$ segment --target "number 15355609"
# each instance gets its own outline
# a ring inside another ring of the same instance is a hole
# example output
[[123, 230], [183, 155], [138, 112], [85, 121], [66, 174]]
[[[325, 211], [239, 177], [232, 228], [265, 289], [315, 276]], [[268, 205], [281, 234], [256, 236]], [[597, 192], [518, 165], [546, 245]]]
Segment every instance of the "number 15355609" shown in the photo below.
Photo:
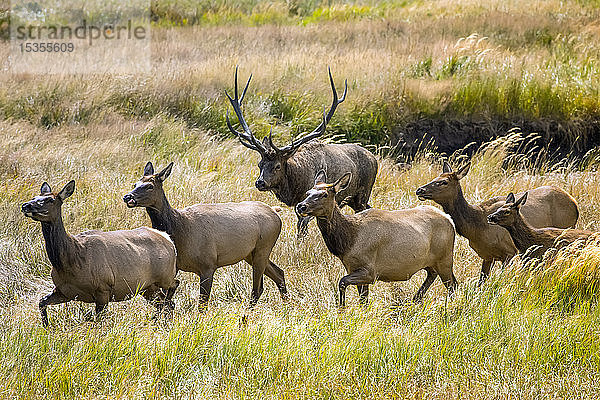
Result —
[[73, 43], [44, 42], [25, 42], [19, 44], [20, 49], [22, 53], [36, 53], [40, 52], [55, 53], [68, 53], [73, 52], [75, 48]]

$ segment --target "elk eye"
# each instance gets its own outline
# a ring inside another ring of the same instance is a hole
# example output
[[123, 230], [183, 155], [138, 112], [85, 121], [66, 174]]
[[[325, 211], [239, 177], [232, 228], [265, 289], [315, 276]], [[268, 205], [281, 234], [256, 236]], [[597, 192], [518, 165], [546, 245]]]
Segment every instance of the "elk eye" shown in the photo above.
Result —
[[439, 185], [446, 185], [449, 183], [446, 181], [441, 181], [440, 180]]
[[274, 166], [274, 170], [277, 171], [281, 169], [281, 165], [278, 164]]

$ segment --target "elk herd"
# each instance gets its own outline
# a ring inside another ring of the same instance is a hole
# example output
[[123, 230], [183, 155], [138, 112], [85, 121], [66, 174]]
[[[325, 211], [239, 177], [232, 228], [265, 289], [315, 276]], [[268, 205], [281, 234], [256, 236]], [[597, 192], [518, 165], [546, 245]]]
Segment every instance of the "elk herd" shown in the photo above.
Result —
[[[329, 77], [333, 98], [331, 106], [315, 130], [279, 148], [273, 141], [271, 133], [262, 140], [256, 138], [243, 116], [242, 105], [251, 77], [239, 95], [236, 68], [233, 97], [226, 93], [240, 126], [237, 130], [226, 114], [227, 126], [243, 145], [259, 153], [260, 174], [255, 183], [257, 190], [272, 192], [278, 200], [293, 208], [298, 218], [297, 231], [300, 238], [306, 234], [309, 221], [314, 217], [328, 250], [342, 262], [347, 273], [339, 282], [339, 306], [344, 308], [346, 287], [356, 284], [361, 304], [367, 304], [369, 285], [377, 281], [405, 281], [420, 270], [426, 270], [426, 277], [413, 299], [419, 302], [438, 275], [451, 296], [458, 284], [453, 271], [455, 232], [467, 239], [470, 246], [482, 260], [479, 284], [484, 284], [495, 261], [506, 263], [517, 254], [539, 258], [550, 248], [558, 248], [589, 237], [593, 232], [574, 229], [579, 215], [576, 202], [568, 193], [555, 186], [541, 186], [515, 196], [512, 192], [505, 198], [495, 197], [476, 205], [468, 204], [460, 185], [469, 171], [470, 163], [455, 171], [444, 161], [442, 174], [415, 190], [419, 201], [432, 200], [444, 210], [428, 205], [399, 210], [372, 209], [368, 203], [378, 171], [377, 159], [359, 144], [328, 144], [319, 141], [336, 109], [347, 97], [347, 82], [339, 98], [330, 70]], [[94, 230], [72, 235], [65, 230], [60, 207], [76, 190], [73, 180], [57, 193], [44, 182], [38, 195], [20, 207], [24, 215], [41, 223], [46, 252], [52, 266], [51, 275], [55, 289], [38, 303], [43, 325], [48, 326], [47, 306], [76, 300], [94, 304], [98, 315], [109, 302], [126, 300], [139, 292], [160, 311], [174, 309], [173, 297], [178, 287], [177, 270], [192, 272], [200, 277], [199, 308], [207, 308], [215, 270], [244, 260], [252, 266], [251, 308], [262, 295], [264, 274], [274, 282], [284, 300], [288, 297], [284, 271], [271, 260], [271, 253], [281, 233], [282, 221], [272, 207], [257, 201], [191, 205], [182, 209], [174, 209], [167, 200], [168, 182], [174, 163], [157, 172], [149, 161], [140, 179], [122, 199], [128, 208], [143, 207], [148, 214], [152, 227], [106, 232]], [[340, 211], [347, 204], [355, 214], [345, 214]]]

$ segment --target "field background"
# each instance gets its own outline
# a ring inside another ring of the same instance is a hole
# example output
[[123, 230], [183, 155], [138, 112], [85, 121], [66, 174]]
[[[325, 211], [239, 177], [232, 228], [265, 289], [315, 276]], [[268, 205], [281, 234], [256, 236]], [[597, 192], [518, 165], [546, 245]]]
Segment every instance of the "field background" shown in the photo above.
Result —
[[[355, 289], [349, 290], [350, 309], [339, 315], [335, 306], [337, 282], [344, 272], [341, 263], [329, 254], [313, 222], [307, 241], [297, 243], [293, 210], [282, 208], [283, 229], [273, 260], [285, 270], [291, 302], [283, 305], [273, 284], [267, 281], [265, 293], [245, 327], [240, 324], [250, 293], [250, 268], [243, 263], [217, 271], [208, 313], [197, 312], [198, 277], [183, 273], [173, 322], [166, 324], [151, 321], [153, 309], [141, 299], [110, 305], [107, 317], [96, 323], [83, 320], [90, 307], [75, 303], [50, 308], [51, 329], [42, 329], [36, 303], [52, 286], [40, 226], [20, 215], [20, 204], [34, 196], [45, 179], [56, 189], [75, 178], [77, 192], [62, 207], [67, 230], [73, 233], [88, 229], [126, 229], [150, 223], [143, 209], [128, 210], [121, 199], [139, 177], [147, 160], [160, 167], [174, 160], [175, 167], [165, 186], [170, 203], [177, 208], [200, 202], [256, 200], [279, 206], [274, 196], [254, 190], [258, 157], [229, 136], [223, 121], [227, 103], [222, 90], [231, 88], [235, 64], [240, 66], [241, 81], [254, 74], [245, 107], [246, 118], [260, 137], [273, 123], [280, 142], [317, 125], [322, 107], [331, 101], [325, 68], [330, 65], [339, 90], [348, 78], [349, 94], [330, 124], [326, 140], [361, 141], [380, 157], [380, 170], [370, 204], [387, 210], [418, 205], [414, 190], [440, 173], [442, 156], [420, 137], [429, 132], [441, 132], [438, 150], [447, 151], [485, 138], [522, 128], [478, 151], [462, 187], [470, 202], [546, 184], [557, 184], [577, 198], [581, 214], [578, 227], [600, 231], [599, 153], [591, 148], [598, 139], [600, 26], [596, 1], [402, 1], [326, 2], [306, 0], [271, 2], [253, 0], [200, 2], [164, 0], [153, 4], [153, 73], [134, 76], [41, 76], [0, 74], [0, 397], [5, 398], [426, 398], [600, 398], [600, 313], [596, 300], [600, 290], [600, 241], [562, 252], [555, 262], [524, 268], [519, 260], [502, 271], [498, 266], [484, 288], [475, 288], [481, 262], [462, 237], [456, 240], [455, 272], [461, 287], [452, 302], [438, 280], [420, 306], [409, 301], [424, 277], [421, 272], [406, 283], [372, 285], [368, 310], [359, 309]], [[541, 150], [539, 138], [561, 144], [578, 158], [549, 163], [555, 147]], [[470, 145], [449, 157], [454, 165], [463, 163], [476, 147]], [[8, 53], [8, 42], [0, 42], [3, 61]], [[6, 14], [0, 14], [0, 28], [6, 25]]]

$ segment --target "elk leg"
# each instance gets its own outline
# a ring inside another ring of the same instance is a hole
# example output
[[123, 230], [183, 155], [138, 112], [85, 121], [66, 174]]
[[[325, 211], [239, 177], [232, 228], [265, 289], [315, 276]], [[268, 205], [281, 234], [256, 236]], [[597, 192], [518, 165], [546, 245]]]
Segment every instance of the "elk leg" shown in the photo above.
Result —
[[202, 312], [206, 311], [213, 282], [214, 270], [209, 270], [201, 275], [200, 293], [199, 300], [199, 310]]
[[495, 260], [483, 260], [478, 286], [481, 286], [486, 280], [489, 277], [492, 265], [494, 261]]
[[177, 279], [175, 279], [172, 287], [168, 288], [165, 300], [166, 304], [166, 305], [171, 311], [175, 309], [175, 304], [173, 300], [172, 299], [177, 289], [181, 282]]
[[288, 300], [288, 294], [283, 270], [277, 266], [274, 262], [270, 261], [269, 260], [269, 264], [265, 270], [264, 274], [272, 280], [277, 286], [279, 290], [281, 296], [284, 301]]
[[339, 285], [339, 307], [344, 309], [345, 305], [345, 294], [347, 286], [352, 285], [367, 285], [373, 283], [374, 277], [372, 273], [369, 269], [365, 268], [360, 269], [355, 271], [350, 274], [345, 276], [340, 280]]
[[101, 302], [96, 302], [95, 307], [95, 314], [98, 319], [105, 310], [107, 305], [107, 303]]
[[368, 303], [368, 301], [369, 285], [357, 285], [357, 289], [359, 296], [359, 302], [362, 306], [366, 306]]
[[413, 302], [417, 303], [422, 301], [425, 294], [435, 280], [438, 274], [433, 268], [427, 267], [426, 269], [427, 275], [424, 281], [413, 298]]
[[440, 272], [439, 274], [441, 279], [443, 283], [447, 289], [449, 297], [453, 297], [455, 291], [458, 284], [458, 283], [454, 275], [452, 270], [451, 269], [447, 272]]
[[40, 312], [43, 326], [48, 328], [47, 306], [59, 304], [68, 302], [70, 300], [64, 296], [56, 287], [53, 292], [45, 296], [40, 300], [39, 305]]
[[106, 292], [101, 292], [97, 294], [96, 299], [96, 318], [99, 318], [106, 308], [107, 305], [110, 298], [110, 293]]
[[266, 268], [261, 268], [257, 266], [253, 266], [253, 285], [250, 303], [250, 308], [253, 308], [257, 303], [264, 290], [263, 279], [264, 272]]

